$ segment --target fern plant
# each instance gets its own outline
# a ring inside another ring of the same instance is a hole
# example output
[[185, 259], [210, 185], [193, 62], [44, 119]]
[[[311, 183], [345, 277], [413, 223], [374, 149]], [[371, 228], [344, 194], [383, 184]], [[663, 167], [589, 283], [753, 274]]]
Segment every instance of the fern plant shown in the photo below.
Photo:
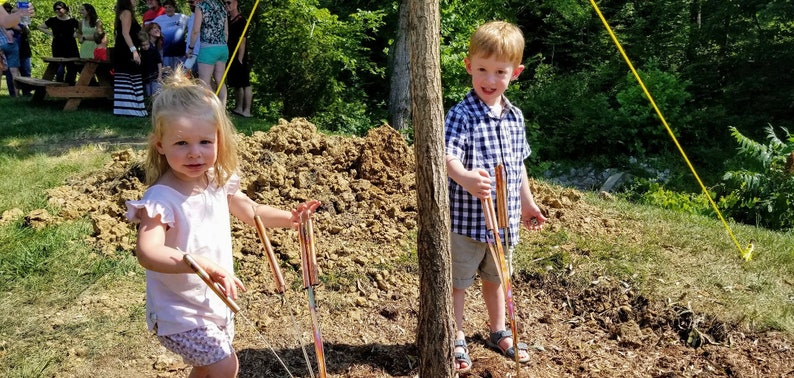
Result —
[[737, 221], [777, 230], [786, 230], [794, 227], [794, 158], [794, 137], [786, 129], [780, 128], [784, 138], [779, 138], [771, 124], [767, 129], [767, 144], [755, 141], [743, 135], [734, 127], [730, 127], [731, 134], [739, 145], [736, 159], [742, 168], [726, 172], [723, 177], [722, 193], [718, 193], [720, 206], [728, 216]]

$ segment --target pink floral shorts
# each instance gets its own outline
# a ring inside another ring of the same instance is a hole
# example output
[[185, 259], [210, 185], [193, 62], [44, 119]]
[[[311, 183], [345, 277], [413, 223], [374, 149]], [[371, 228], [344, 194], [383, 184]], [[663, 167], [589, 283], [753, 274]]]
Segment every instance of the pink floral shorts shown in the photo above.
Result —
[[230, 356], [234, 353], [232, 342], [234, 335], [234, 324], [230, 323], [226, 326], [219, 326], [214, 324], [198, 328], [181, 333], [171, 335], [157, 336], [161, 344], [169, 350], [181, 356], [186, 364], [193, 366], [207, 366], [222, 360]]

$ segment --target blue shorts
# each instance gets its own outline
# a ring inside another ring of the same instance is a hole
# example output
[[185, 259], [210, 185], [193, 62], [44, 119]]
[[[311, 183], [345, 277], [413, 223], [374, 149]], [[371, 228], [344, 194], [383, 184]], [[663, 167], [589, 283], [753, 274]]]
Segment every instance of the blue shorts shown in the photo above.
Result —
[[201, 49], [197, 58], [197, 62], [202, 64], [213, 65], [219, 62], [227, 62], [229, 58], [229, 53], [227, 45], [202, 45]]
[[6, 63], [9, 68], [20, 68], [19, 45], [15, 43], [13, 44], [5, 44], [1, 47], [2, 51], [6, 58]]
[[213, 324], [176, 334], [157, 336], [161, 344], [167, 349], [181, 356], [186, 364], [193, 366], [206, 366], [211, 365], [228, 357], [234, 353], [232, 346], [232, 341], [234, 337], [234, 325], [232, 321], [226, 326], [220, 326]]

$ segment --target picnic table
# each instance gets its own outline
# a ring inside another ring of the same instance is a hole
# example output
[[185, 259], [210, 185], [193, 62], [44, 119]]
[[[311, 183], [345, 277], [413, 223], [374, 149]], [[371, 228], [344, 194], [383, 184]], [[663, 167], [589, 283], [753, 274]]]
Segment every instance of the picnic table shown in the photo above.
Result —
[[[18, 77], [14, 79], [17, 86], [24, 89], [31, 89], [34, 93], [32, 101], [37, 102], [43, 101], [46, 95], [57, 98], [67, 98], [63, 111], [72, 111], [77, 109], [84, 98], [113, 98], [113, 80], [111, 72], [112, 66], [111, 62], [92, 59], [46, 57], [41, 59], [48, 64], [42, 78]], [[78, 79], [74, 85], [54, 81], [59, 65], [64, 63], [72, 63], [81, 68], [79, 74]]]

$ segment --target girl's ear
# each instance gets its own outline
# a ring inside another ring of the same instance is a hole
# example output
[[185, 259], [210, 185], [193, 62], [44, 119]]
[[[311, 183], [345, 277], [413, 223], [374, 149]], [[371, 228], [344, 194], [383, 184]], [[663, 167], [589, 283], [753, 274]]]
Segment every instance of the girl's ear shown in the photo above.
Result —
[[155, 142], [155, 147], [159, 154], [164, 155], [163, 146], [162, 147], [162, 142], [161, 140], [157, 140], [159, 141]]

